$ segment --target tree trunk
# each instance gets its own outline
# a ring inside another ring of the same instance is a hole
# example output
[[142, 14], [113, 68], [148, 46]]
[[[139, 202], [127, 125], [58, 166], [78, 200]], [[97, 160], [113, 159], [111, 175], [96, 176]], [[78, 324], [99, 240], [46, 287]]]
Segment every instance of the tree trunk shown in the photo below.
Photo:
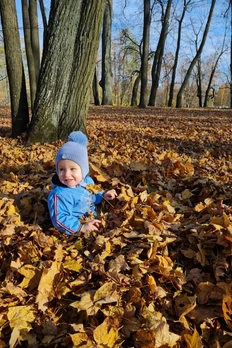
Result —
[[61, 139], [65, 140], [70, 132], [79, 129], [86, 132], [86, 120], [89, 104], [94, 73], [95, 64], [99, 41], [103, 15], [105, 7], [105, 1], [101, 0], [97, 1], [93, 0], [86, 1], [66, 0], [64, 5], [62, 1], [56, 0], [52, 0], [46, 41], [44, 47], [40, 76], [35, 103], [29, 138], [29, 142], [51, 142]]
[[23, 25], [24, 33], [25, 47], [27, 59], [27, 63], [29, 75], [30, 92], [31, 108], [33, 111], [33, 107], [36, 93], [37, 83], [35, 64], [31, 41], [31, 36], [30, 23], [28, 7], [28, 1], [26, 0], [22, 0], [22, 9]]
[[147, 77], [148, 71], [148, 63], [149, 49], [150, 29], [151, 18], [150, 5], [150, 0], [144, 0], [144, 14], [143, 35], [143, 47], [142, 51], [141, 68], [141, 85], [140, 98], [140, 102], [139, 107], [144, 108], [148, 107], [147, 106], [147, 81], [148, 75]]
[[35, 68], [36, 79], [36, 82], [38, 82], [40, 66], [40, 47], [39, 38], [38, 23], [37, 4], [37, 0], [29, 0], [29, 15], [30, 23], [31, 43], [34, 60]]
[[107, 0], [104, 15], [103, 21], [102, 40], [102, 105], [112, 105], [112, 71], [111, 48], [111, 38], [112, 16], [112, 0]]
[[200, 56], [197, 62], [197, 77], [196, 79], [197, 89], [198, 105], [201, 109], [202, 105], [202, 76], [201, 69], [202, 71], [201, 66], [201, 59]]
[[25, 78], [23, 66], [22, 61], [22, 56], [20, 44], [20, 39], [18, 29], [17, 17], [16, 13], [15, 0], [0, 0], [0, 9], [4, 41], [7, 70], [9, 82], [10, 92], [11, 107], [12, 127], [12, 137], [16, 137], [21, 135], [22, 133], [26, 131], [29, 120], [29, 116], [27, 99]]
[[164, 49], [167, 35], [168, 31], [168, 26], [172, 1], [173, 0], [168, 0], [163, 22], [162, 24], [162, 28], [159, 40], [155, 54], [153, 62], [152, 71], [152, 84], [149, 101], [149, 106], [154, 106], [157, 92], [159, 84], [160, 74], [162, 63]]
[[174, 93], [174, 90], [176, 75], [177, 68], [179, 56], [180, 47], [182, 30], [182, 25], [187, 9], [188, 6], [191, 2], [191, 0], [185, 1], [187, 0], [184, 0], [183, 8], [181, 17], [179, 21], [178, 28], [178, 34], [177, 43], [174, 61], [172, 72], [172, 76], [171, 81], [169, 94], [168, 105], [170, 108], [172, 105]]
[[197, 61], [201, 54], [206, 40], [210, 25], [211, 20], [213, 13], [214, 8], [216, 1], [217, 0], [212, 0], [211, 3], [211, 5], [208, 17], [205, 29], [203, 34], [202, 41], [197, 52], [190, 65], [187, 71], [186, 75], [178, 92], [177, 97], [176, 106], [177, 108], [181, 108], [182, 106], [182, 97], [186, 86], [191, 75], [193, 69]]
[[47, 40], [46, 39], [47, 25], [47, 20], [46, 13], [43, 0], [39, 0], [40, 9], [42, 17], [44, 30], [43, 33], [43, 41]]
[[139, 85], [141, 78], [141, 74], [139, 71], [138, 74], [134, 82], [132, 93], [131, 104], [131, 106], [137, 106], [137, 101], [138, 91]]
[[98, 84], [97, 73], [97, 69], [95, 68], [93, 83], [93, 88], [92, 88], [93, 90], [94, 104], [98, 106], [100, 105], [100, 101], [98, 89]]
[[[223, 47], [222, 50], [216, 59], [212, 68], [209, 79], [207, 87], [205, 94], [204, 102], [203, 106], [206, 107], [208, 106], [208, 102], [209, 98], [210, 89], [212, 89], [212, 83], [215, 72], [219, 61], [224, 51]], [[214, 88], [213, 90], [213, 97], [214, 95]]]

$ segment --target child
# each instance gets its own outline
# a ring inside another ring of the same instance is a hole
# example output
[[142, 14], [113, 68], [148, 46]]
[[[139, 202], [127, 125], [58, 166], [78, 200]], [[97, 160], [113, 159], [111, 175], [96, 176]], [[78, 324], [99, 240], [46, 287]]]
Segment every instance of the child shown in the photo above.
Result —
[[87, 184], [94, 184], [92, 178], [88, 175], [89, 171], [89, 167], [87, 149], [88, 140], [85, 134], [80, 131], [75, 131], [70, 134], [68, 138], [68, 142], [63, 145], [59, 150], [56, 156], [56, 175], [52, 178], [53, 187], [48, 197], [48, 206], [51, 219], [53, 226], [60, 231], [68, 235], [71, 235], [77, 232], [94, 231], [98, 231], [101, 221], [95, 218], [91, 221], [81, 224], [80, 218], [85, 217], [90, 213], [92, 213], [96, 216], [95, 206], [102, 202], [103, 198], [110, 200], [114, 199], [117, 195], [115, 190], [110, 190], [106, 192], [102, 191], [96, 194], [90, 193], [87, 188]]

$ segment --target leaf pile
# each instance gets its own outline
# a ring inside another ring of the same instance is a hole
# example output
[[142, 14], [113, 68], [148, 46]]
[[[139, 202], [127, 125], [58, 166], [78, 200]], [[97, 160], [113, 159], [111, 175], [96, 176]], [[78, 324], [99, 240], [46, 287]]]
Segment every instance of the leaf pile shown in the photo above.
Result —
[[119, 196], [110, 205], [105, 201], [98, 210], [102, 225], [100, 233], [88, 233], [84, 236], [67, 237], [52, 228], [48, 214], [46, 200], [55, 168], [54, 159], [57, 149], [62, 143], [26, 146], [24, 138], [13, 140], [8, 137], [6, 127], [2, 130], [0, 139], [1, 179], [0, 204], [0, 285], [0, 347], [92, 347], [107, 348], [128, 347], [143, 348], [194, 347], [227, 348], [232, 346], [232, 294], [231, 267], [232, 220], [232, 146], [231, 118], [229, 110], [181, 110], [149, 108], [143, 110], [134, 108], [91, 107], [88, 115], [89, 155], [92, 175], [96, 184], [95, 189], [115, 188]]

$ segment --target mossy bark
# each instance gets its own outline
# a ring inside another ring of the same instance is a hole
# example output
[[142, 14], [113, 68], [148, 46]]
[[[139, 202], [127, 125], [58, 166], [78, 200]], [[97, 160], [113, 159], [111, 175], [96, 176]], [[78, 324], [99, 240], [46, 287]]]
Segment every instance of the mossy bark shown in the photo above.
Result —
[[69, 133], [74, 130], [79, 130], [86, 131], [86, 121], [90, 98], [96, 58], [98, 49], [102, 21], [105, 5], [105, 0], [96, 1], [92, 0], [87, 1], [65, 0], [65, 7], [63, 1], [52, 0], [51, 5], [51, 10], [42, 60], [40, 74], [29, 137], [29, 142], [52, 142], [58, 139], [66, 140]]

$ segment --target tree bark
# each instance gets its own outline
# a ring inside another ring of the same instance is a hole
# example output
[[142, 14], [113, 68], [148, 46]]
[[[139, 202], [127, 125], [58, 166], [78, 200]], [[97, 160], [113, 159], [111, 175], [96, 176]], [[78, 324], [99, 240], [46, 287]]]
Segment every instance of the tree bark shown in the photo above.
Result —
[[174, 90], [176, 75], [177, 68], [179, 56], [180, 47], [182, 30], [182, 25], [187, 9], [188, 6], [191, 2], [191, 0], [185, 1], [187, 0], [184, 0], [183, 8], [180, 20], [179, 19], [178, 30], [178, 35], [176, 49], [173, 67], [172, 71], [172, 75], [170, 87], [168, 103], [168, 106], [171, 107], [173, 102]]
[[65, 140], [70, 132], [79, 129], [86, 132], [86, 119], [89, 105], [95, 65], [105, 4], [104, 0], [97, 1], [93, 0], [86, 1], [66, 0], [64, 5], [62, 1], [56, 0], [52, 0], [46, 40], [43, 53], [40, 76], [35, 103], [29, 138], [29, 142], [51, 142], [61, 139]]
[[132, 91], [131, 106], [137, 106], [137, 100], [138, 92], [139, 84], [141, 79], [141, 75], [140, 71], [139, 71], [137, 76], [134, 82], [133, 88]]
[[106, 4], [103, 21], [102, 40], [102, 105], [112, 105], [112, 71], [111, 48], [111, 38], [112, 16], [112, 0], [106, 0]]
[[25, 77], [22, 61], [22, 56], [20, 44], [20, 39], [18, 29], [18, 25], [16, 12], [15, 1], [13, 0], [0, 0], [0, 9], [4, 41], [7, 70], [9, 82], [10, 92], [11, 107], [12, 127], [12, 137], [16, 137], [21, 135], [22, 133], [26, 131], [29, 120], [29, 116], [27, 99]]
[[22, 0], [22, 9], [23, 25], [24, 35], [25, 47], [27, 59], [27, 63], [29, 75], [30, 94], [31, 106], [32, 111], [34, 109], [33, 108], [36, 92], [37, 85], [37, 81], [35, 65], [34, 57], [32, 49], [31, 38], [30, 21], [29, 16], [28, 5], [28, 1], [26, 0]]
[[181, 108], [182, 106], [182, 99], [185, 88], [191, 75], [193, 69], [197, 61], [201, 54], [206, 40], [210, 25], [216, 0], [212, 0], [210, 9], [206, 25], [203, 35], [201, 43], [198, 50], [189, 67], [186, 74], [181, 86], [179, 90], [177, 95], [176, 106], [177, 108]]
[[36, 82], [38, 82], [39, 73], [40, 69], [40, 44], [39, 40], [38, 21], [37, 4], [37, 0], [29, 0], [29, 15], [30, 23], [31, 43], [34, 60], [35, 68], [36, 79]]
[[92, 89], [93, 89], [94, 104], [98, 106], [100, 105], [100, 101], [98, 89], [98, 84], [97, 73], [97, 69], [95, 68], [93, 83]]
[[164, 50], [167, 35], [168, 31], [168, 26], [172, 1], [173, 0], [168, 0], [161, 31], [160, 37], [159, 40], [155, 54], [153, 62], [152, 71], [152, 84], [149, 101], [149, 106], [154, 106], [157, 92], [159, 84], [160, 74], [161, 69]]
[[144, 0], [144, 14], [143, 35], [143, 45], [141, 63], [141, 83], [140, 100], [139, 107], [144, 108], [148, 107], [147, 106], [147, 83], [148, 65], [149, 49], [150, 29], [151, 18], [150, 5], [150, 0]]

